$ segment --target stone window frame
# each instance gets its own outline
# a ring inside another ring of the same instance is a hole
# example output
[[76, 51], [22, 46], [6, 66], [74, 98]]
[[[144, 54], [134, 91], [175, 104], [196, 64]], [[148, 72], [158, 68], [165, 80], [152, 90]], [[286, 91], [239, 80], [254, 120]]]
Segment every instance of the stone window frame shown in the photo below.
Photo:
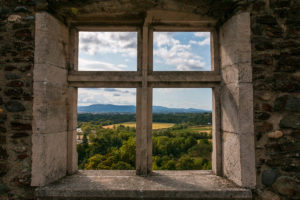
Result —
[[[68, 80], [70, 86], [77, 88], [89, 88], [93, 87], [100, 88], [106, 87], [121, 88], [137, 88], [136, 114], [137, 116], [136, 141], [136, 174], [146, 176], [152, 172], [152, 113], [153, 97], [152, 99], [153, 88], [212, 88], [213, 94], [213, 149], [212, 162], [214, 174], [221, 175], [221, 165], [220, 130], [219, 123], [220, 117], [215, 117], [220, 114], [218, 105], [219, 97], [219, 86], [221, 82], [218, 59], [218, 51], [213, 51], [218, 48], [217, 34], [214, 28], [209, 27], [207, 21], [195, 21], [191, 24], [185, 22], [186, 18], [173, 20], [165, 24], [163, 18], [158, 18], [156, 13], [147, 16], [143, 25], [130, 25], [126, 24], [122, 26], [115, 25], [113, 28], [111, 24], [103, 26], [86, 26], [82, 25], [74, 27], [73, 41], [77, 41], [74, 45], [73, 49], [78, 52], [78, 37], [80, 31], [105, 32], [124, 32], [128, 31], [137, 32], [138, 47], [137, 48], [137, 71], [132, 72], [126, 71], [78, 71], [78, 65], [74, 64], [73, 70], [69, 72]], [[153, 32], [165, 32], [210, 32], [211, 36], [211, 59], [212, 67], [211, 71], [153, 71]], [[153, 15], [157, 17], [154, 21]], [[74, 55], [79, 55], [76, 51]], [[213, 23], [210, 19], [209, 23]]]
[[[137, 129], [136, 174], [146, 176], [152, 172], [152, 89], [161, 87], [166, 88], [213, 88], [213, 139], [212, 170], [214, 174], [225, 177], [243, 187], [253, 188], [256, 184], [255, 175], [255, 157], [253, 115], [253, 103], [250, 28], [250, 13], [240, 13], [230, 19], [219, 28], [215, 29], [217, 21], [213, 19], [200, 17], [194, 14], [169, 11], [149, 11], [143, 19], [130, 18], [88, 17], [70, 19], [67, 26], [47, 13], [43, 12], [36, 14], [35, 64], [34, 73], [33, 133], [32, 186], [42, 186], [54, 181], [68, 174], [74, 174], [77, 170], [76, 129], [77, 123], [77, 88], [101, 88], [105, 87], [124, 88], [137, 88]], [[78, 31], [138, 31], [138, 67], [136, 72], [100, 72], [78, 71]], [[153, 31], [209, 31], [211, 35], [211, 45], [212, 71], [153, 71]], [[57, 142], [61, 145], [66, 144], [65, 154], [60, 155], [55, 145], [50, 146], [49, 141], [55, 140], [51, 134], [44, 134], [46, 128], [52, 128], [49, 115], [56, 109], [50, 102], [53, 96], [54, 100], [66, 102], [63, 111], [59, 110], [57, 114], [62, 118], [62, 124], [65, 124], [63, 138]], [[50, 159], [55, 155], [49, 155], [52, 149], [57, 156], [61, 156], [59, 161], [53, 164]], [[50, 59], [49, 54], [58, 56], [58, 61]], [[48, 160], [40, 162], [41, 156], [50, 156]], [[59, 71], [51, 69], [54, 65], [59, 66]], [[59, 87], [51, 87], [53, 82], [58, 83]], [[59, 77], [53, 78], [53, 73], [60, 73]], [[47, 96], [48, 91], [53, 91], [53, 95]], [[63, 55], [59, 54], [57, 50], [61, 51]], [[50, 78], [47, 73], [52, 73]], [[63, 163], [64, 158], [67, 162]]]

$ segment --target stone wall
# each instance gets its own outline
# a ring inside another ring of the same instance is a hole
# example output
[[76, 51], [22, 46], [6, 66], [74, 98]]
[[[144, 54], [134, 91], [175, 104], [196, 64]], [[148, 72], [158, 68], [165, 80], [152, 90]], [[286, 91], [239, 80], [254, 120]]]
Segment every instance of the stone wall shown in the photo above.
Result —
[[34, 25], [35, 27], [34, 9], [45, 9], [63, 21], [67, 18], [99, 9], [103, 12], [126, 13], [135, 14], [147, 9], [154, 8], [189, 11], [203, 16], [208, 15], [220, 20], [220, 26], [235, 13], [247, 10], [251, 13], [251, 42], [254, 102], [254, 124], [256, 140], [256, 153], [257, 185], [254, 191], [257, 199], [300, 199], [300, 192], [300, 122], [300, 10], [300, 0], [252, 0], [248, 1], [234, 0], [187, 1], [167, 0], [157, 1], [153, 0], [137, 1], [131, 5], [129, 0], [111, 1], [71, 1], [62, 0], [56, 1], [49, 0], [50, 4], [45, 0], [0, 0], [0, 153], [0, 199], [33, 199], [33, 189], [30, 185], [31, 179], [31, 153], [33, 101]]
[[33, 78], [34, 46], [34, 0], [15, 1], [13, 0], [5, 1], [1, 0], [0, 3], [0, 199], [32, 199], [33, 195], [33, 190], [30, 186], [31, 178], [31, 154], [32, 114], [32, 104], [33, 86], [32, 82]]
[[256, 194], [262, 199], [300, 199], [300, 100], [300, 31], [300, 1], [296, 0], [271, 0], [269, 1], [257, 1], [251, 6], [252, 12], [252, 56], [254, 95], [256, 145], [257, 187]]

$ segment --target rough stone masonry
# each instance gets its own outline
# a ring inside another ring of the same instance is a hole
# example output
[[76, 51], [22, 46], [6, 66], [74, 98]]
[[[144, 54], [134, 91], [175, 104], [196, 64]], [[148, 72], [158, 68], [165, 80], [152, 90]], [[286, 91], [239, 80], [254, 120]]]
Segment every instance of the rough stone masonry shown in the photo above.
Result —
[[32, 126], [33, 100], [33, 82], [35, 23], [35, 12], [42, 10], [46, 11], [57, 17], [63, 23], [69, 18], [74, 17], [79, 14], [96, 12], [111, 13], [123, 13], [138, 14], [152, 8], [171, 10], [179, 10], [212, 17], [218, 20], [219, 26], [233, 15], [243, 11], [249, 11], [251, 15], [251, 32], [254, 104], [256, 147], [256, 162], [257, 182], [256, 187], [253, 191], [255, 199], [269, 200], [290, 199], [300, 199], [300, 0], [294, 0], [143, 0], [139, 1], [131, 0], [47, 0], [0, 0], [0, 199], [34, 199], [33, 192], [35, 188], [31, 187]]

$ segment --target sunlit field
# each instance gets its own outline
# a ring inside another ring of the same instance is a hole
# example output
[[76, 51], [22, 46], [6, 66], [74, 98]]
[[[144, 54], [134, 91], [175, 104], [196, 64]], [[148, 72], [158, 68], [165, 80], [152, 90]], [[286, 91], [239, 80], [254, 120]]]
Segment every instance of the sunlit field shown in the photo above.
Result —
[[[190, 126], [185, 130], [197, 133], [201, 133], [205, 132], [209, 134], [211, 134], [212, 127], [210, 126]], [[136, 123], [134, 122], [123, 122], [125, 123], [121, 123], [110, 125], [102, 126], [103, 128], [108, 129], [112, 129], [116, 128], [120, 126], [123, 126], [132, 128], [136, 128]], [[176, 124], [172, 123], [152, 123], [152, 129], [155, 130], [170, 128], [174, 126]], [[175, 131], [176, 133], [176, 130]]]
[[[126, 127], [135, 128], [136, 128], [136, 123], [134, 122], [127, 122], [123, 123], [115, 124], [111, 125], [103, 126], [103, 128], [110, 129], [116, 128], [120, 126], [121, 125]], [[152, 123], [152, 129], [155, 130], [169, 128], [174, 126], [174, 123]]]

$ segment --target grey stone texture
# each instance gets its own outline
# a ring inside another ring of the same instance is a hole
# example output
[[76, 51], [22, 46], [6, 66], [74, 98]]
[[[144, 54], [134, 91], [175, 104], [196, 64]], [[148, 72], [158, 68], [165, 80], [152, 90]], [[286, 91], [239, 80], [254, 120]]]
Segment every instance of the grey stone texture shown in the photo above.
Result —
[[32, 148], [32, 175], [31, 186], [42, 186], [52, 182], [66, 175], [67, 167], [67, 134], [68, 130], [67, 117], [68, 110], [67, 101], [68, 92], [67, 77], [68, 47], [68, 28], [58, 20], [46, 12], [40, 12], [35, 15], [36, 22], [35, 31], [35, 62], [33, 74], [34, 81], [33, 86], [34, 95], [33, 102], [33, 119]]
[[30, 187], [31, 177], [31, 149], [32, 145], [31, 140], [32, 130], [31, 126], [32, 120], [32, 104], [33, 87], [32, 83], [33, 79], [32, 73], [33, 69], [34, 43], [34, 21], [25, 20], [26, 17], [34, 15], [34, 6], [31, 2], [5, 1], [1, 0], [0, 3], [0, 115], [6, 117], [1, 117], [0, 124], [0, 199], [33, 199], [33, 188]]
[[254, 188], [256, 183], [255, 176], [255, 163], [254, 140], [253, 109], [253, 93], [252, 78], [251, 55], [250, 30], [250, 13], [244, 13], [238, 14], [229, 19], [220, 29], [221, 72], [222, 76], [221, 91], [221, 122], [223, 154], [223, 169], [224, 175], [237, 184], [244, 187]]
[[[66, 140], [72, 138], [72, 134], [67, 136], [67, 130], [72, 131], [71, 127], [58, 127], [63, 131], [57, 132], [53, 126], [48, 133], [37, 132], [34, 113], [40, 108], [40, 117], [53, 118], [53, 114], [49, 113], [45, 114], [42, 106], [34, 108], [33, 103], [36, 99], [36, 84], [33, 80], [39, 80], [41, 84], [38, 91], [42, 91], [46, 95], [48, 90], [58, 88], [52, 100], [59, 102], [59, 96], [69, 92], [60, 90], [66, 86], [61, 85], [65, 72], [64, 67], [69, 63], [63, 58], [67, 50], [63, 30], [57, 43], [53, 44], [53, 35], [44, 35], [46, 39], [39, 39], [49, 47], [59, 49], [51, 56], [57, 56], [57, 60], [50, 56], [43, 60], [34, 60], [36, 30], [58, 34], [59, 26], [54, 18], [49, 19], [50, 27], [43, 23], [35, 24], [35, 11], [49, 11], [61, 22], [74, 17], [87, 16], [92, 13], [140, 16], [148, 9], [176, 10], [212, 17], [218, 21], [218, 26], [222, 27], [232, 16], [246, 11], [250, 12], [251, 30], [249, 34], [251, 39], [251, 49], [240, 46], [234, 46], [236, 41], [227, 42], [224, 47], [229, 48], [220, 55], [225, 57], [222, 78], [228, 87], [224, 91], [224, 98], [231, 98], [233, 103], [228, 102], [227, 108], [236, 109], [241, 98], [248, 95], [234, 89], [237, 83], [241, 86], [248, 87], [251, 81], [253, 85], [253, 104], [244, 106], [253, 106], [254, 116], [256, 184], [253, 190], [254, 199], [299, 199], [299, 175], [300, 167], [299, 158], [300, 134], [298, 120], [299, 116], [300, 80], [299, 76], [300, 14], [300, 4], [298, 0], [267, 0], [245, 1], [236, 0], [188, 1], [171, 0], [157, 1], [147, 0], [135, 1], [127, 0], [115, 1], [62, 1], [29, 0], [25, 1], [11, 0], [0, 0], [0, 114], [6, 115], [0, 121], [0, 199], [33, 199], [34, 188], [30, 186], [32, 178], [33, 162], [43, 153], [32, 152], [32, 141], [52, 141], [55, 135], [64, 135], [58, 144], [67, 144]], [[229, 147], [236, 148], [247, 148], [239, 146], [239, 141], [247, 139], [247, 134], [241, 138], [241, 130], [245, 130], [249, 124], [243, 124], [235, 111], [232, 115], [228, 112], [222, 119], [223, 123], [236, 118], [224, 128], [224, 144]], [[57, 176], [62, 176], [66, 173], [67, 168], [71, 171], [76, 169], [68, 168], [65, 159], [63, 164], [64, 155], [59, 155], [54, 162], [64, 173], [59, 172]], [[229, 158], [223, 165], [234, 165], [236, 160], [229, 157], [231, 153], [236, 158], [245, 156], [236, 152], [224, 152], [223, 156]], [[264, 172], [270, 169], [279, 170], [275, 182], [269, 180]], [[33, 73], [34, 68], [45, 69], [45, 74], [57, 74], [45, 77], [44, 74]], [[47, 143], [42, 152], [49, 151], [57, 146]], [[48, 53], [47, 48], [43, 45], [39, 51], [42, 56]], [[50, 77], [53, 84], [42, 88], [42, 82], [48, 82]], [[234, 178], [237, 172], [231, 170], [225, 173]], [[46, 158], [41, 165], [46, 166], [51, 158]], [[47, 124], [43, 124], [41, 130], [47, 131]], [[227, 31], [235, 36], [240, 32]], [[280, 137], [274, 136], [276, 131], [280, 131]], [[10, 102], [18, 102], [13, 107]], [[249, 76], [249, 63], [252, 71]], [[74, 158], [69, 163], [76, 163]], [[248, 116], [246, 111], [243, 117]], [[237, 169], [242, 166], [237, 164]], [[76, 14], [71, 10], [77, 10]], [[251, 51], [251, 57], [248, 56]]]
[[264, 170], [262, 174], [262, 183], [267, 186], [271, 186], [275, 181], [278, 175], [278, 170], [276, 169], [267, 169], [269, 170]]
[[37, 199], [41, 200], [49, 198], [60, 199], [110, 199], [139, 199], [139, 197], [143, 199], [213, 199], [251, 199], [252, 195], [250, 190], [241, 188], [229, 181], [223, 178], [213, 175], [211, 171], [170, 171], [154, 171], [151, 176], [146, 177], [136, 176], [135, 171], [123, 170], [116, 170], [112, 171], [106, 170], [97, 171], [93, 170], [88, 170], [86, 171], [80, 171], [76, 174], [65, 178], [59, 181], [58, 183], [37, 189], [36, 192]]

